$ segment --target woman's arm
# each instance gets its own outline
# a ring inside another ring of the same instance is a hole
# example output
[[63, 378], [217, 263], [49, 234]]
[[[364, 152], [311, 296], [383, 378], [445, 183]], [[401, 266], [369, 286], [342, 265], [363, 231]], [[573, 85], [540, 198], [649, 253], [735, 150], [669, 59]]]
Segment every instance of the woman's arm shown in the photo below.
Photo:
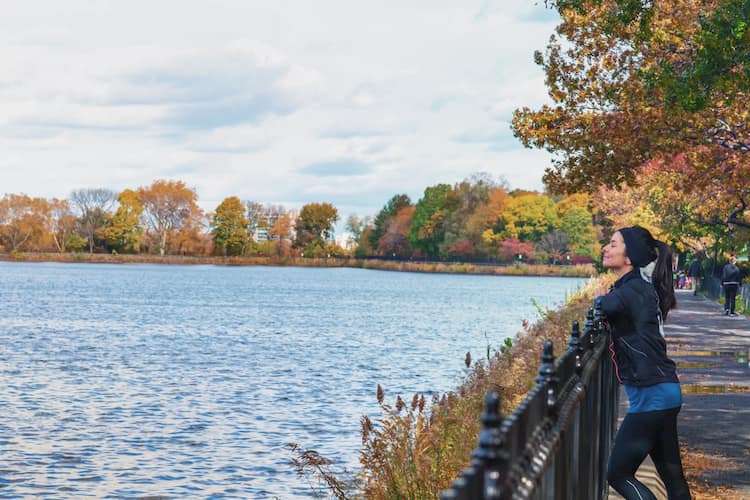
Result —
[[626, 309], [626, 302], [624, 299], [622, 290], [618, 289], [613, 289], [607, 293], [599, 294], [602, 290], [599, 291], [595, 302], [600, 302], [602, 311], [605, 315], [611, 315], [624, 312]]

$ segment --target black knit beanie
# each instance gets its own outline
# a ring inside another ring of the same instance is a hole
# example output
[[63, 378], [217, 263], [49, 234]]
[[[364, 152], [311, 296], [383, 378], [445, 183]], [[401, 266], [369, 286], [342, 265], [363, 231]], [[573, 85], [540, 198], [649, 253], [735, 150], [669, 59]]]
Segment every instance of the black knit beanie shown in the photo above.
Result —
[[647, 230], [639, 226], [634, 226], [618, 229], [625, 243], [625, 248], [627, 256], [635, 267], [644, 267], [657, 258], [656, 248], [656, 244], [653, 238]]

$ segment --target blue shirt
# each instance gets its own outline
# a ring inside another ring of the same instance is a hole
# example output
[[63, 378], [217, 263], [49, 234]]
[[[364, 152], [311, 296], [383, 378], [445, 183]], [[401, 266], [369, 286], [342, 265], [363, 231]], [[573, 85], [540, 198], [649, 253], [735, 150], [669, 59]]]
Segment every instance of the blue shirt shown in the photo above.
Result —
[[639, 413], [671, 409], [682, 405], [682, 395], [679, 383], [666, 382], [644, 387], [640, 387], [625, 385], [624, 386], [629, 402], [629, 406], [628, 413]]

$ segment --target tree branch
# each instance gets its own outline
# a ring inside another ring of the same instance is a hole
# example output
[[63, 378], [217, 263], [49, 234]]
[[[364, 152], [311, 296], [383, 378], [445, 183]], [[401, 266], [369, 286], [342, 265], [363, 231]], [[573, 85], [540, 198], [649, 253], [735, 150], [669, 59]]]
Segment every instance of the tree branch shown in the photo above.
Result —
[[745, 124], [739, 124], [732, 126], [723, 120], [719, 119], [719, 124], [715, 127], [710, 128], [708, 131], [710, 141], [730, 150], [742, 152], [750, 152], [750, 143], [746, 139], [739, 136], [737, 129], [744, 132]]
[[740, 201], [739, 206], [727, 217], [726, 223], [730, 231], [733, 232], [732, 224], [746, 228], [750, 228], [750, 223], [738, 218], [747, 208], [747, 204], [745, 200], [744, 195], [739, 196]]

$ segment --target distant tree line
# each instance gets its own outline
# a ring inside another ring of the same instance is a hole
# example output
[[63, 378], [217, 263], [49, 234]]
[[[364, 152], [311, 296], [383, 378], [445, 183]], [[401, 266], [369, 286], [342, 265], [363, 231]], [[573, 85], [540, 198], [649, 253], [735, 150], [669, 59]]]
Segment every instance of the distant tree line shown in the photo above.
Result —
[[374, 217], [350, 215], [345, 225], [351, 236], [347, 245], [340, 246], [334, 240], [334, 228], [339, 219], [338, 208], [327, 202], [306, 204], [298, 211], [232, 196], [225, 198], [213, 212], [206, 213], [197, 205], [197, 192], [179, 180], [158, 180], [147, 186], [115, 192], [104, 188], [75, 190], [65, 199], [32, 198], [24, 194], [6, 194], [0, 201], [0, 250], [8, 252], [44, 252], [141, 253], [158, 255], [287, 256], [375, 256], [405, 259], [458, 260], [470, 261], [575, 263], [588, 262], [599, 257], [600, 245], [589, 195], [579, 195], [554, 198], [542, 193], [509, 189], [504, 182], [495, 182], [486, 174], [477, 174], [455, 185], [437, 184], [426, 188], [422, 197], [414, 204], [407, 194], [395, 194]]
[[333, 242], [333, 228], [339, 218], [337, 209], [329, 203], [308, 203], [298, 212], [276, 205], [266, 205], [253, 201], [242, 201], [236, 196], [225, 198], [213, 213], [206, 213], [197, 205], [198, 193], [181, 181], [156, 180], [150, 186], [124, 190], [119, 193], [103, 188], [74, 190], [66, 199], [33, 198], [23, 194], [6, 194], [0, 201], [0, 250], [8, 252], [37, 252], [142, 253], [162, 255], [204, 255], [245, 256], [266, 255], [286, 257], [294, 252], [311, 256], [340, 255], [345, 252]]
[[538, 192], [519, 190], [510, 191], [505, 182], [495, 182], [488, 174], [477, 174], [455, 185], [439, 184], [426, 188], [422, 197], [414, 204], [407, 194], [395, 194], [373, 218], [350, 216], [347, 221], [347, 227], [356, 245], [354, 256], [377, 256], [401, 258], [424, 258], [444, 260], [511, 262], [521, 260], [526, 262], [573, 263], [590, 262], [600, 255], [600, 245], [589, 196], [584, 194], [554, 198]]

